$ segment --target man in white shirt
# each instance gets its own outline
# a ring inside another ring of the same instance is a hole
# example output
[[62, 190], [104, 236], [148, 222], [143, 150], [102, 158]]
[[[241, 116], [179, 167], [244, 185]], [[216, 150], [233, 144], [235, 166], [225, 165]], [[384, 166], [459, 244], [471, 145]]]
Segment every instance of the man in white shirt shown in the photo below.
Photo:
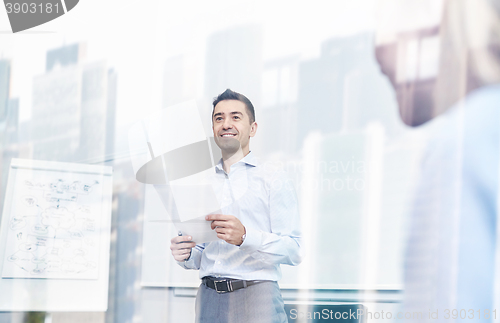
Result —
[[300, 222], [296, 196], [292, 185], [286, 178], [284, 172], [260, 163], [250, 151], [249, 144], [251, 138], [256, 134], [257, 126], [253, 104], [244, 96], [228, 89], [214, 100], [212, 117], [214, 138], [222, 153], [222, 158], [216, 167], [214, 187], [222, 206], [222, 214], [213, 214], [206, 217], [220, 240], [196, 245], [189, 236], [174, 237], [171, 241], [172, 254], [181, 266], [187, 269], [198, 269], [202, 280], [196, 300], [196, 322], [287, 322], [283, 301], [277, 282], [281, 277], [280, 264], [297, 265], [301, 262], [300, 243]]

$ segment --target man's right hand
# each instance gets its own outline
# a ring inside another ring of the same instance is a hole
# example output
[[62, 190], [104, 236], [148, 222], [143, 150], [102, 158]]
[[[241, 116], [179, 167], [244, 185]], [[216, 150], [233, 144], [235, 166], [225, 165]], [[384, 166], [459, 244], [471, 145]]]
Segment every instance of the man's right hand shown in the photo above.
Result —
[[181, 262], [186, 260], [190, 258], [191, 253], [191, 249], [195, 247], [196, 243], [191, 241], [192, 237], [190, 236], [177, 236], [171, 239], [171, 244], [170, 248], [173, 256], [175, 260]]

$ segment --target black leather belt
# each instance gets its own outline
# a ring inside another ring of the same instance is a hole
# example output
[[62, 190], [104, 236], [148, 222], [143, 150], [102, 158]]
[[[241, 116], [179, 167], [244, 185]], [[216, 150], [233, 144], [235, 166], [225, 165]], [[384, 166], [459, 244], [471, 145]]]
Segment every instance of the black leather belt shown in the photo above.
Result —
[[264, 281], [250, 281], [242, 280], [227, 278], [217, 278], [208, 276], [202, 277], [202, 283], [206, 286], [212, 289], [216, 290], [217, 293], [223, 293], [230, 292], [263, 282]]

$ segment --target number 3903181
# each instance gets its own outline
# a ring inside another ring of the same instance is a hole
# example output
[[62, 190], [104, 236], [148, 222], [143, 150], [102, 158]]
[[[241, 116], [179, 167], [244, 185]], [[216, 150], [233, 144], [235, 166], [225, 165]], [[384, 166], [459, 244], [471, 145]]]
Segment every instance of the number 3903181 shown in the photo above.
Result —
[[475, 310], [471, 309], [467, 310], [463, 309], [459, 310], [455, 309], [452, 310], [446, 309], [444, 311], [444, 318], [447, 319], [456, 319], [460, 317], [462, 319], [476, 319], [474, 318], [481, 319], [481, 315], [485, 319], [489, 319], [491, 318], [496, 319], [496, 309], [495, 309], [491, 311], [488, 309], [482, 310], [484, 311], [479, 310]]
[[5, 4], [8, 14], [13, 13], [51, 13], [56, 12], [54, 13], [59, 13], [59, 3], [54, 4], [50, 3], [42, 3], [38, 4], [34, 3], [7, 3]]

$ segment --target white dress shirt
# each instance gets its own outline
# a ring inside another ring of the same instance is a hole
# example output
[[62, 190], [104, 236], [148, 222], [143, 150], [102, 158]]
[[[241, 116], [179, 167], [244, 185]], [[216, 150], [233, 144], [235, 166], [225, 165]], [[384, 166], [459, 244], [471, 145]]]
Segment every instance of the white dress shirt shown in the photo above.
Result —
[[223, 169], [222, 159], [217, 163], [214, 184], [214, 189], [220, 202], [223, 214], [236, 216], [246, 228], [246, 238], [239, 247], [220, 240], [196, 245], [192, 250], [190, 258], [186, 261], [177, 263], [187, 269], [199, 269], [201, 278], [205, 276], [224, 277], [247, 280], [265, 280], [278, 281], [281, 277], [280, 264], [296, 265], [301, 262], [301, 239], [300, 222], [296, 195], [292, 184], [287, 178], [282, 170], [267, 164], [262, 164], [250, 153], [231, 167], [230, 172], [226, 173]]

